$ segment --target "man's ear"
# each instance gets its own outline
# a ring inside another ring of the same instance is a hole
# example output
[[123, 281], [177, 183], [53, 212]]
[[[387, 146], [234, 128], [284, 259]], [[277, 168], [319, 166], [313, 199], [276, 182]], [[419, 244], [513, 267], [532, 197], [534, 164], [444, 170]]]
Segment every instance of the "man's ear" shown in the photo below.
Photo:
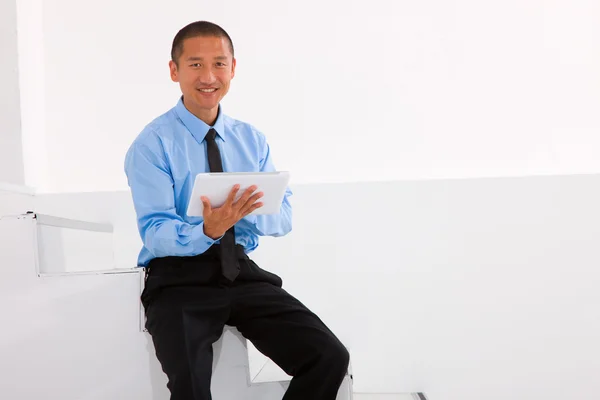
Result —
[[169, 63], [170, 75], [173, 82], [179, 82], [178, 77], [178, 71], [176, 63], [174, 61], [170, 60]]
[[232, 79], [235, 75], [236, 61], [236, 60], [234, 57], [232, 60], [232, 66], [231, 77]]

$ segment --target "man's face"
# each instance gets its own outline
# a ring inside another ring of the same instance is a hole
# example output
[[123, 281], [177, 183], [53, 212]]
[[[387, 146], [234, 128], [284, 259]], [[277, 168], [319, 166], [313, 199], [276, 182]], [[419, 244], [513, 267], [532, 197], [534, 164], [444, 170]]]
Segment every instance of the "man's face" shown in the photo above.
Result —
[[226, 37], [201, 36], [187, 39], [183, 42], [183, 51], [176, 65], [173, 61], [169, 63], [172, 81], [179, 83], [184, 97], [184, 102], [189, 111], [196, 115], [209, 125], [213, 123], [217, 115], [219, 102], [228, 92], [231, 80], [234, 76], [236, 61], [233, 57]]

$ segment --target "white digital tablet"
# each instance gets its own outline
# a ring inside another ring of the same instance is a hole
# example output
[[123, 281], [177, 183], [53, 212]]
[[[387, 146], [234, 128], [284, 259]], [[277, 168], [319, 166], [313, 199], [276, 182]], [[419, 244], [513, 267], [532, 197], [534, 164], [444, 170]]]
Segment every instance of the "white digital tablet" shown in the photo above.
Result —
[[236, 201], [242, 196], [246, 189], [253, 185], [258, 187], [254, 193], [263, 192], [263, 196], [258, 201], [263, 203], [263, 206], [253, 211], [250, 215], [273, 214], [278, 214], [290, 179], [289, 171], [279, 171], [277, 172], [235, 172], [213, 173], [201, 173], [196, 176], [195, 181], [187, 211], [187, 215], [192, 216], [203, 216], [203, 204], [201, 200], [201, 196], [207, 196], [213, 208], [222, 206], [225, 202], [232, 189], [235, 184], [239, 184], [240, 188], [235, 199]]

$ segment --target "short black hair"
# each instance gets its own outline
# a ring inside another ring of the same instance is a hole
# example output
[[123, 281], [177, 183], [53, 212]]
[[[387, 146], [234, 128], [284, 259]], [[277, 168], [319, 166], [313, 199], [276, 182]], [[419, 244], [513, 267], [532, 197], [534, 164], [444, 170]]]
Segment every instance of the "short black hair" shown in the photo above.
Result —
[[232, 56], [234, 56], [234, 48], [233, 43], [228, 33], [223, 28], [216, 24], [208, 21], [197, 21], [189, 24], [182, 28], [175, 36], [172, 44], [171, 53], [171, 57], [172, 61], [178, 64], [178, 61], [183, 52], [183, 44], [186, 39], [201, 36], [209, 36], [226, 38], [229, 44]]

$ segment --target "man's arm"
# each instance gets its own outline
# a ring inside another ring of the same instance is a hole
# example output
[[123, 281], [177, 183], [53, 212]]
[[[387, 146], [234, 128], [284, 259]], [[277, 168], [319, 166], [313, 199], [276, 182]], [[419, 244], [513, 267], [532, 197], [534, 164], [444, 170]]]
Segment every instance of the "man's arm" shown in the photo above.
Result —
[[[257, 234], [263, 236], [276, 236], [274, 237], [284, 236], [292, 230], [292, 208], [289, 199], [293, 193], [288, 187], [286, 190], [279, 214], [265, 215], [253, 215], [245, 218], [250, 222], [251, 229]], [[262, 140], [261, 147], [260, 172], [272, 172], [276, 171], [272, 158], [269, 145], [261, 134], [260, 136]]]
[[172, 176], [159, 139], [153, 135], [148, 135], [143, 142], [137, 142], [133, 144], [126, 155], [125, 164], [125, 171], [131, 191], [137, 217], [138, 229], [145, 246], [155, 257], [176, 256], [190, 256], [203, 253], [216, 241], [205, 235], [203, 222], [197, 225], [187, 224], [176, 212]]

